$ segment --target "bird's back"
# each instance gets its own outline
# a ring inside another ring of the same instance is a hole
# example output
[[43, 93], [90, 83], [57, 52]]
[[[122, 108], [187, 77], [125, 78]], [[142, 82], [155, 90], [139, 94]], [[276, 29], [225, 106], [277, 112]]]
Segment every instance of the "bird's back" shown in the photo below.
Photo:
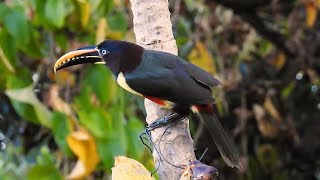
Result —
[[[139, 66], [133, 71], [125, 75], [127, 82], [130, 87], [144, 95], [156, 97], [166, 100], [181, 104], [203, 104], [214, 103], [214, 101], [210, 87], [217, 85], [217, 80], [215, 81], [214, 77], [205, 71], [198, 67], [185, 61], [179, 57], [172, 54], [158, 51], [145, 50], [142, 56], [142, 60]], [[193, 73], [198, 76], [193, 77]], [[201, 80], [197, 79], [199, 76]]]

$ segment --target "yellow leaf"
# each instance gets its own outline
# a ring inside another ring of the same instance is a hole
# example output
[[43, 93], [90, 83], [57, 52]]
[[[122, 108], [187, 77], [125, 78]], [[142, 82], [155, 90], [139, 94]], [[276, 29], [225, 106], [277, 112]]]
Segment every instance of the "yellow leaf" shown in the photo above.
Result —
[[115, 159], [115, 165], [112, 169], [112, 180], [154, 180], [154, 178], [152, 177], [150, 172], [139, 162], [133, 159], [128, 158], [123, 156], [117, 156]]
[[264, 105], [265, 110], [272, 116], [272, 119], [273, 117], [276, 121], [281, 122], [282, 120], [282, 118], [280, 114], [272, 102], [271, 98], [269, 97], [268, 96], [265, 100]]
[[123, 35], [123, 33], [119, 31], [113, 31], [111, 32], [112, 31], [108, 32], [106, 36], [107, 36], [108, 39], [122, 39]]
[[79, 126], [78, 130], [71, 132], [67, 137], [67, 141], [68, 145], [74, 154], [78, 157], [78, 161], [76, 165], [73, 169], [71, 173], [66, 177], [69, 179], [82, 179], [86, 177], [93, 171], [100, 160], [98, 155], [97, 150], [96, 144], [94, 138], [84, 129], [80, 127]]
[[278, 136], [279, 130], [274, 124], [273, 122], [267, 119], [265, 110], [264, 110], [262, 106], [255, 104], [253, 106], [253, 110], [255, 117], [257, 121], [257, 125], [260, 132], [264, 137], [270, 138], [274, 138]]
[[69, 116], [72, 116], [72, 110], [69, 104], [62, 99], [59, 95], [59, 86], [55, 84], [52, 84], [49, 89], [46, 93], [45, 98], [45, 103], [54, 110], [62, 112]]
[[272, 65], [278, 70], [282, 69], [282, 68], [284, 65], [286, 61], [286, 57], [284, 53], [283, 52], [279, 52], [276, 56], [274, 60], [272, 61]]
[[88, 23], [91, 12], [91, 6], [89, 2], [85, 0], [78, 0], [79, 7], [80, 9], [81, 19], [80, 19], [82, 27], [86, 27]]
[[188, 166], [184, 171], [182, 175], [181, 175], [179, 180], [190, 180], [192, 177], [192, 171], [190, 167]]
[[204, 45], [200, 42], [196, 42], [195, 45], [195, 47], [193, 48], [188, 56], [188, 58], [190, 61], [190, 62], [199, 66], [210, 73], [215, 74], [216, 72], [216, 68], [214, 63], [213, 62], [213, 58], [209, 52]]
[[98, 26], [96, 32], [96, 43], [99, 43], [106, 39], [123, 39], [124, 33], [119, 31], [112, 31], [109, 26], [107, 21], [106, 18], [100, 18], [98, 24]]
[[316, 20], [317, 16], [318, 9], [317, 8], [317, 4], [313, 1], [309, 1], [305, 3], [306, 13], [306, 21], [307, 27], [312, 28]]
[[306, 71], [312, 83], [317, 84], [319, 81], [319, 75], [318, 74], [314, 69], [308, 68], [307, 71]]
[[102, 42], [105, 38], [106, 37], [107, 23], [105, 18], [100, 18], [98, 24], [96, 32], [96, 43], [98, 43]]
[[114, 7], [121, 8], [119, 7], [123, 7], [123, 1], [121, 0], [113, 0], [114, 2]]
[[60, 71], [60, 72], [55, 74], [51, 74], [51, 77], [49, 77], [57, 82], [57, 84], [64, 86], [67, 86], [74, 87], [76, 83], [76, 79], [74, 73], [69, 72], [71, 71], [66, 70], [64, 71]]

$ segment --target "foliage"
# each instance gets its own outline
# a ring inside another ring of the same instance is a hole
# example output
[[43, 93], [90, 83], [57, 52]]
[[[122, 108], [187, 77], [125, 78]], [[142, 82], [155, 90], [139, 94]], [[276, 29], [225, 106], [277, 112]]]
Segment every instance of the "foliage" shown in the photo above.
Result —
[[[122, 39], [134, 42], [132, 26], [132, 16], [129, 2], [124, 0], [8, 0], [0, 2], [0, 88], [0, 132], [6, 135], [7, 148], [0, 152], [0, 179], [54, 179], [90, 177], [96, 179], [104, 179], [110, 175], [115, 156], [124, 155], [139, 161], [151, 171], [153, 167], [151, 155], [138, 140], [138, 134], [143, 131], [145, 114], [142, 100], [130, 95], [117, 86], [110, 72], [100, 65], [85, 65], [72, 67], [54, 74], [52, 69], [54, 61], [67, 51], [89, 44], [95, 44], [105, 39]], [[222, 0], [210, 1], [175, 0], [170, 2], [174, 34], [179, 48], [179, 55], [207, 70], [223, 82], [224, 87], [215, 89], [218, 113], [225, 127], [231, 133], [247, 162], [247, 168], [242, 172], [237, 172], [226, 167], [222, 161], [217, 161], [218, 153], [207, 133], [197, 121], [192, 121], [191, 128], [199, 157], [206, 147], [208, 152], [204, 157], [205, 162], [218, 168], [221, 179], [315, 179], [319, 170], [319, 141], [313, 138], [319, 136], [318, 121], [320, 105], [319, 89], [319, 21], [317, 17], [320, 5], [318, 0], [270, 1], [247, 1], [243, 4], [239, 1], [229, 4]], [[261, 4], [253, 2], [266, 2]]]
[[[151, 168], [151, 156], [143, 146], [139, 145], [138, 136], [144, 126], [141, 120], [143, 116], [137, 117], [135, 107], [131, 108], [129, 96], [117, 87], [110, 72], [101, 66], [74, 69], [53, 75], [52, 66], [56, 59], [66, 51], [88, 43], [93, 44], [106, 38], [117, 39], [123, 39], [127, 33], [128, 20], [124, 2], [73, 0], [34, 0], [20, 1], [1, 1], [0, 6], [1, 17], [0, 22], [0, 69], [4, 74], [0, 79], [2, 98], [9, 98], [3, 101], [2, 112], [6, 108], [10, 108], [10, 113], [2, 114], [7, 128], [1, 130], [9, 140], [7, 149], [0, 154], [9, 158], [20, 158], [18, 162], [10, 162], [4, 158], [0, 160], [3, 168], [0, 173], [4, 179], [15, 177], [28, 177], [28, 179], [61, 179], [65, 177], [76, 179], [88, 176], [95, 170], [106, 172], [110, 172], [116, 155], [125, 155], [133, 157]], [[22, 133], [11, 129], [21, 127]], [[79, 159], [75, 166], [73, 154]], [[8, 121], [18, 117], [15, 123]], [[36, 133], [36, 129], [40, 130], [38, 139]], [[41, 154], [31, 153], [40, 150]], [[12, 151], [18, 147], [21, 151]], [[82, 75], [74, 75], [78, 72]], [[25, 132], [30, 128], [31, 132]]]

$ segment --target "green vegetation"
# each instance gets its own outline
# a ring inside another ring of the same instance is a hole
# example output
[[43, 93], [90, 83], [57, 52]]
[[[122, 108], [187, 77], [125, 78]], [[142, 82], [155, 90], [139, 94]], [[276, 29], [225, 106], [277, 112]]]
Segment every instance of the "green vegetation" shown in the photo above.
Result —
[[[105, 39], [121, 39], [134, 42], [130, 2], [123, 0], [6, 0], [0, 2], [0, 103], [0, 133], [5, 135], [6, 148], [0, 152], [0, 179], [57, 179], [90, 177], [94, 179], [107, 179], [110, 175], [115, 156], [122, 155], [138, 160], [151, 171], [154, 167], [150, 153], [138, 140], [138, 135], [145, 127], [143, 100], [131, 95], [118, 87], [109, 71], [101, 65], [85, 65], [73, 67], [53, 74], [53, 63], [66, 52], [84, 45], [96, 44]], [[238, 172], [225, 166], [222, 160], [218, 161], [218, 152], [208, 134], [198, 121], [192, 121], [191, 129], [195, 142], [197, 156], [201, 155], [208, 146], [209, 150], [203, 161], [218, 168], [220, 179], [319, 179], [319, 135], [319, 124], [318, 119], [320, 114], [319, 77], [320, 66], [319, 59], [319, 33], [320, 25], [317, 15], [320, 5], [317, 1], [285, 1], [256, 5], [244, 4], [245, 8], [237, 4], [231, 5], [222, 0], [212, 1], [170, 0], [174, 33], [179, 49], [180, 56], [202, 67], [223, 81], [224, 87], [217, 90], [217, 110], [224, 127], [228, 129], [248, 163], [244, 172]], [[77, 165], [85, 167], [83, 171], [77, 172]]]

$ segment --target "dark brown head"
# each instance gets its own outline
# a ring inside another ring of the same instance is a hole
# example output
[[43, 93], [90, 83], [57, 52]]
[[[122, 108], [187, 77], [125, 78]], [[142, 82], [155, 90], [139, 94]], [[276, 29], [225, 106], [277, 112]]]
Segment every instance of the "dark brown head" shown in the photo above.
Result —
[[120, 72], [126, 73], [132, 71], [135, 67], [139, 65], [144, 49], [140, 46], [129, 42], [123, 41], [107, 40], [102, 42], [96, 46], [92, 46], [82, 47], [66, 54], [57, 60], [54, 66], [54, 71], [56, 71], [73, 65], [86, 63], [105, 64], [112, 71], [115, 76]]

